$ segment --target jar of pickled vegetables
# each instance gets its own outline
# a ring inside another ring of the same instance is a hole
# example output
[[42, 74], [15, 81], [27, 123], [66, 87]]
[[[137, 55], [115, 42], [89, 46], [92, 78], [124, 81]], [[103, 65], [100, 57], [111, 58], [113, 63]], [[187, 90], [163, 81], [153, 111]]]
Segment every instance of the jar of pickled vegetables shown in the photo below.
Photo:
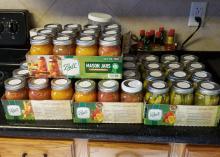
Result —
[[51, 98], [51, 89], [49, 87], [48, 79], [44, 78], [31, 78], [31, 80], [30, 78], [28, 82], [29, 90], [29, 99], [32, 100], [50, 100]]
[[176, 55], [168, 54], [164, 54], [166, 55], [162, 55], [161, 58], [161, 63], [165, 64], [171, 62], [178, 62], [179, 59], [178, 58]]
[[68, 37], [72, 38], [72, 39], [74, 42], [77, 35], [77, 32], [76, 32], [72, 30], [65, 30], [61, 31], [58, 35], [61, 36], [70, 36]]
[[48, 29], [41, 29], [37, 31], [37, 35], [44, 35], [50, 37], [52, 40], [57, 34], [57, 32], [52, 31], [54, 30]]
[[124, 70], [123, 74], [123, 78], [124, 80], [129, 79], [133, 79], [140, 80], [141, 79], [141, 75], [140, 75], [139, 71], [135, 70]]
[[98, 87], [98, 102], [119, 102], [120, 100], [119, 91], [118, 93], [119, 85], [118, 81], [114, 80], [101, 80], [100, 82], [99, 80]]
[[143, 101], [143, 97], [142, 88], [143, 87], [142, 82], [138, 81], [140, 80], [131, 79], [127, 79], [129, 80], [124, 80], [121, 84], [121, 90], [122, 88], [121, 97], [121, 102], [141, 102]]
[[27, 77], [28, 79], [29, 74], [29, 70], [28, 69], [24, 69], [18, 68], [20, 69], [16, 69], [11, 73], [13, 73], [13, 77], [26, 79]]
[[70, 30], [76, 32], [80, 32], [81, 30], [82, 29], [80, 24], [67, 24], [65, 25], [64, 26], [64, 30]]
[[115, 37], [101, 37], [99, 43], [99, 51], [98, 49], [99, 56], [121, 56], [121, 48], [120, 44], [121, 44], [119, 39]]
[[192, 74], [196, 71], [203, 70], [205, 69], [205, 65], [199, 62], [191, 62], [187, 65], [186, 70], [191, 74]]
[[192, 74], [191, 80], [193, 81], [194, 88], [197, 88], [198, 84], [199, 83], [203, 81], [211, 81], [212, 77], [211, 73], [210, 73], [206, 71], [200, 70], [201, 71], [196, 71], [196, 72]]
[[4, 85], [5, 83], [5, 98], [8, 100], [27, 100], [28, 98], [28, 91], [26, 87], [26, 81], [22, 78], [17, 78], [13, 77], [11, 78], [10, 78], [6, 80], [5, 79]]
[[60, 24], [47, 24], [43, 27], [49, 29], [50, 29], [58, 33], [62, 31], [62, 25]]
[[95, 89], [96, 85], [95, 82], [93, 80], [89, 80], [85, 79], [87, 80], [79, 80], [75, 82], [75, 92], [74, 96], [75, 102], [96, 102], [97, 100], [97, 96], [96, 87]]
[[96, 38], [100, 37], [99, 36], [99, 32], [97, 30], [93, 29], [87, 29], [82, 31], [81, 31], [80, 35], [83, 36], [94, 36]]
[[170, 95], [170, 101], [171, 105], [192, 105], [193, 103], [193, 92], [194, 90], [192, 84], [188, 81], [178, 81], [173, 84], [172, 89]]
[[77, 39], [76, 44], [77, 44], [76, 49], [76, 56], [97, 56], [98, 54], [98, 47], [97, 47], [95, 38], [92, 36], [83, 36], [85, 37], [81, 37]]
[[174, 70], [170, 72], [168, 76], [168, 84], [170, 88], [174, 82], [179, 81], [187, 80], [188, 78], [188, 76], [186, 72], [181, 70]]
[[202, 81], [204, 82], [199, 83], [198, 87], [195, 93], [195, 105], [201, 105], [208, 106], [217, 105], [219, 104], [219, 100], [220, 88], [219, 84], [218, 84], [214, 82], [206, 81]]
[[73, 96], [73, 90], [72, 86], [71, 81], [70, 79], [63, 78], [59, 78], [61, 79], [53, 79], [51, 82], [51, 89], [52, 87], [51, 95], [51, 99], [54, 100], [72, 100]]
[[53, 49], [53, 54], [56, 55], [75, 55], [75, 43], [74, 45], [73, 40], [70, 36], [66, 36], [66, 35], [64, 36], [60, 36], [56, 37], [53, 41], [54, 46]]
[[51, 43], [50, 38], [47, 36], [42, 35], [39, 35], [31, 37], [30, 44], [31, 42], [30, 55], [52, 55], [53, 53], [53, 47]]
[[148, 88], [148, 89], [145, 96], [145, 100], [147, 104], [169, 104], [169, 88], [166, 82], [162, 81], [156, 81], [149, 83]]
[[197, 62], [198, 61], [198, 57], [194, 55], [188, 54], [184, 54], [186, 55], [182, 55], [180, 61], [184, 66], [185, 68], [187, 65], [188, 64], [191, 62]]
[[178, 62], [170, 62], [166, 63], [166, 64], [164, 68], [165, 74], [167, 77], [171, 71], [176, 70], [183, 70], [184, 68], [182, 64]]
[[161, 81], [165, 80], [165, 77], [161, 70], [151, 70], [149, 71], [148, 71], [144, 81], [144, 89], [148, 89], [147, 88], [150, 82], [151, 83], [155, 81], [161, 80]]
[[159, 57], [154, 55], [152, 55], [146, 54], [148, 55], [143, 55], [138, 58], [140, 64], [140, 68], [143, 73], [145, 70], [144, 65], [145, 65], [151, 62], [159, 62]]
[[123, 64], [123, 68], [129, 70], [137, 70], [138, 68], [136, 63], [134, 62], [124, 62]]

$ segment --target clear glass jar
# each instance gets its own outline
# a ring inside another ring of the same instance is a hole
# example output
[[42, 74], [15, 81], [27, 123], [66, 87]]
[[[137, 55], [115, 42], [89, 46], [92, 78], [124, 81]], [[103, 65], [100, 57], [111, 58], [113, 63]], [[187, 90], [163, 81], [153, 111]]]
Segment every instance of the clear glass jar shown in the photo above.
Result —
[[97, 30], [93, 29], [88, 29], [81, 31], [80, 35], [83, 36], [93, 36], [97, 39], [99, 36], [99, 32]]
[[101, 30], [101, 26], [100, 25], [92, 24], [86, 24], [88, 25], [84, 25], [84, 30], [91, 30], [92, 29], [97, 31], [98, 32], [102, 31]]
[[97, 94], [96, 90], [95, 86], [96, 88], [96, 83], [92, 80], [79, 80], [75, 82], [75, 91], [74, 98], [75, 102], [96, 102], [97, 100]]
[[193, 92], [194, 90], [192, 84], [188, 81], [178, 81], [173, 84], [172, 89], [170, 95], [170, 101], [171, 105], [193, 105]]
[[53, 39], [55, 36], [56, 38], [57, 32], [55, 32], [51, 29], [41, 29], [37, 31], [37, 35], [44, 35], [50, 37], [50, 39]]
[[118, 81], [114, 80], [101, 80], [100, 82], [99, 80], [98, 87], [98, 102], [119, 102], [120, 100], [119, 91], [118, 93], [119, 85]]
[[64, 36], [60, 36], [56, 37], [53, 41], [54, 46], [53, 49], [53, 55], [75, 55], [75, 43], [74, 45], [73, 40], [70, 36], [66, 36], [66, 35]]
[[71, 81], [70, 79], [62, 78], [58, 79], [53, 79], [51, 82], [51, 89], [52, 87], [51, 95], [51, 99], [54, 100], [72, 100], [73, 98], [73, 90], [72, 86]]
[[184, 68], [182, 64], [178, 62], [170, 62], [166, 63], [164, 68], [165, 74], [165, 76], [168, 76], [171, 71], [176, 70], [183, 70]]
[[49, 37], [41, 35], [36, 35], [38, 36], [33, 36], [31, 39], [30, 44], [31, 42], [30, 55], [52, 55], [53, 53], [53, 47], [49, 38]]
[[16, 69], [11, 73], [13, 73], [13, 77], [26, 79], [27, 77], [28, 79], [29, 74], [29, 70], [27, 69], [22, 69], [18, 68], [20, 69]]
[[184, 66], [185, 68], [187, 65], [188, 64], [191, 62], [197, 62], [198, 61], [198, 57], [194, 55], [188, 54], [184, 54], [186, 55], [182, 55], [180, 61]]
[[31, 78], [31, 80], [30, 78], [28, 82], [29, 90], [29, 99], [32, 100], [50, 100], [51, 98], [51, 89], [49, 87], [48, 79], [44, 78]]
[[162, 55], [161, 58], [161, 63], [165, 64], [171, 62], [178, 62], [179, 58], [175, 55], [169, 54], [164, 54], [166, 55]]
[[75, 43], [75, 39], [77, 35], [77, 32], [73, 30], [64, 30], [62, 31], [57, 35], [62, 36], [70, 36], [68, 37], [72, 38], [72, 39]]
[[218, 84], [214, 82], [206, 81], [202, 81], [204, 82], [199, 83], [198, 87], [195, 93], [195, 105], [200, 105], [209, 106], [218, 105], [219, 103], [219, 98], [220, 88], [219, 84]]
[[188, 76], [186, 72], [181, 70], [174, 70], [170, 72], [168, 76], [168, 84], [170, 88], [174, 82], [179, 81], [187, 80], [188, 78]]
[[142, 74], [142, 78], [144, 78], [145, 79], [147, 75], [148, 71], [155, 70], [161, 70], [162, 68], [161, 64], [157, 62], [145, 62], [144, 66], [144, 70]]
[[97, 56], [98, 54], [98, 47], [97, 47], [95, 38], [91, 36], [86, 36], [82, 37], [81, 36], [78, 40], [77, 38], [76, 45], [77, 43], [76, 50], [76, 56]]
[[78, 33], [79, 32], [83, 29], [82, 28], [80, 24], [68, 24], [64, 25], [64, 30], [68, 30], [73, 31]]
[[123, 68], [127, 70], [137, 70], [138, 68], [136, 63], [134, 62], [123, 62]]
[[44, 27], [44, 28], [51, 29], [56, 32], [58, 33], [62, 31], [62, 25], [60, 24], [46, 24]]
[[114, 23], [113, 24], [105, 25], [104, 29], [105, 31], [115, 29], [119, 31], [120, 33], [121, 31], [121, 25]]
[[205, 68], [205, 65], [199, 62], [191, 62], [187, 65], [186, 69], [188, 72], [188, 73], [192, 74], [197, 71], [202, 70], [206, 69]]
[[99, 42], [99, 51], [98, 49], [99, 56], [121, 56], [121, 52], [120, 39], [119, 39], [115, 37], [102, 37]]
[[123, 57], [123, 61], [126, 62], [136, 62], [137, 61], [137, 57], [135, 55], [125, 54]]
[[121, 90], [122, 88], [121, 97], [121, 102], [142, 102], [143, 100], [142, 86], [144, 86], [141, 84], [143, 83], [138, 80], [132, 79], [127, 79], [129, 80], [124, 80], [121, 84]]
[[148, 104], [169, 104], [169, 88], [166, 82], [162, 81], [155, 81], [150, 83], [149, 83], [147, 92], [146, 93], [145, 98], [145, 102]]
[[25, 69], [23, 70], [28, 69], [28, 65], [26, 61], [22, 61], [24, 62], [20, 63], [20, 69]]
[[206, 71], [200, 70], [201, 71], [196, 71], [196, 72], [192, 74], [191, 80], [193, 81], [194, 88], [197, 88], [198, 84], [199, 83], [203, 81], [211, 81], [212, 77], [212, 74]]
[[10, 78], [6, 80], [5, 79], [4, 85], [5, 83], [5, 98], [8, 100], [27, 100], [28, 98], [28, 91], [26, 87], [26, 81], [22, 78], [17, 78], [11, 77], [13, 78]]
[[103, 29], [103, 27], [111, 22], [112, 18], [112, 16], [108, 14], [96, 12], [92, 12], [88, 14], [88, 23], [91, 24], [96, 25], [100, 25]]
[[108, 30], [104, 30], [102, 34], [103, 38], [104, 37], [112, 36], [120, 38], [121, 37], [121, 33], [120, 30], [116, 29], [110, 29]]
[[135, 70], [124, 70], [123, 73], [123, 78], [124, 80], [129, 79], [133, 79], [140, 80], [141, 79], [141, 75], [140, 75], [139, 71]]
[[164, 81], [165, 79], [165, 77], [162, 71], [160, 70], [152, 70], [148, 71], [146, 76], [144, 80], [144, 89], [147, 89], [148, 85], [153, 82], [156, 81], [160, 81], [158, 80]]
[[152, 62], [159, 62], [159, 57], [154, 55], [152, 55], [146, 54], [148, 55], [143, 55], [138, 58], [140, 64], [140, 68], [143, 73], [145, 70], [144, 65], [149, 63]]

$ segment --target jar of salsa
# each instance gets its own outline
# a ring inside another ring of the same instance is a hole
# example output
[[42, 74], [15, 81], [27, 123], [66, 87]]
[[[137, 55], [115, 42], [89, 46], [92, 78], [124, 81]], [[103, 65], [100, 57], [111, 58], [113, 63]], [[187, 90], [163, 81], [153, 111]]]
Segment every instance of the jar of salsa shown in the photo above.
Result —
[[52, 87], [51, 95], [51, 99], [54, 100], [72, 100], [73, 96], [73, 91], [71, 81], [70, 79], [63, 78], [61, 79], [53, 79], [51, 82], [51, 89]]
[[74, 98], [75, 102], [96, 102], [97, 100], [96, 86], [96, 84], [93, 80], [89, 80], [88, 79], [84, 80], [79, 80], [75, 82], [75, 91]]
[[78, 38], [76, 41], [77, 46], [76, 47], [76, 56], [97, 56], [98, 52], [98, 48], [97, 47], [95, 38], [92, 36], [85, 36]]
[[81, 25], [79, 24], [67, 24], [64, 26], [64, 30], [70, 30], [78, 33], [79, 32], [81, 31]]
[[26, 81], [22, 78], [17, 78], [13, 77], [11, 78], [10, 78], [6, 80], [5, 79], [4, 85], [5, 83], [5, 96], [7, 100], [27, 100], [28, 98], [28, 91], [26, 87]]
[[98, 49], [99, 56], [121, 56], [121, 48], [120, 44], [121, 44], [119, 39], [115, 37], [102, 37], [99, 42], [99, 51]]
[[44, 27], [44, 28], [51, 29], [54, 31], [58, 32], [57, 33], [62, 31], [62, 25], [60, 24], [46, 24]]
[[53, 54], [56, 55], [74, 55], [75, 53], [75, 46], [73, 42], [73, 40], [70, 36], [66, 36], [66, 35], [64, 36], [60, 36], [56, 37], [53, 41], [54, 46], [53, 49]]
[[52, 55], [53, 51], [53, 47], [50, 41], [50, 38], [48, 36], [42, 35], [39, 35], [31, 37], [30, 44], [31, 42], [30, 55]]
[[121, 97], [121, 102], [141, 102], [143, 101], [142, 88], [142, 82], [138, 80], [133, 79], [129, 79], [124, 81], [121, 83], [121, 90], [122, 88]]
[[98, 87], [98, 102], [119, 102], [120, 100], [118, 89], [119, 89], [119, 83], [115, 80], [101, 80], [100, 82], [99, 80]]
[[28, 81], [29, 91], [29, 99], [32, 100], [50, 100], [51, 98], [51, 89], [49, 88], [48, 79], [44, 78], [32, 78]]
[[16, 69], [11, 73], [13, 73], [13, 77], [26, 79], [29, 75], [29, 70], [28, 69], [24, 69], [18, 68], [20, 69]]

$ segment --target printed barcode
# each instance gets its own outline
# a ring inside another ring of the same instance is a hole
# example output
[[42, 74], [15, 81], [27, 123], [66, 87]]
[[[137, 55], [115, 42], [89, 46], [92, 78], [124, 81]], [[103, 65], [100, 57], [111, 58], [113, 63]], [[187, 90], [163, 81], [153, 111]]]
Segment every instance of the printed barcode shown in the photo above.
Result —
[[113, 79], [120, 79], [121, 78], [121, 74], [108, 74], [108, 78]]

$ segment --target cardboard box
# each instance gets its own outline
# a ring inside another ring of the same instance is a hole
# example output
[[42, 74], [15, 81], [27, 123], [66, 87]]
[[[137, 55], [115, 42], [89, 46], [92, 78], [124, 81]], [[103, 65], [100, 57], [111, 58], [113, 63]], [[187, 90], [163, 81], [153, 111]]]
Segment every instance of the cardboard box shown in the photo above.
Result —
[[143, 103], [132, 103], [112, 102], [106, 102], [100, 103], [102, 102], [90, 103], [78, 103], [74, 102], [73, 105], [73, 119], [74, 123], [143, 123]]
[[153, 105], [147, 104], [145, 105], [144, 114], [144, 124], [147, 125], [158, 125], [179, 126], [203, 126], [210, 127], [217, 126], [219, 122], [220, 116], [220, 107], [218, 106], [206, 106], [186, 105], [177, 105], [157, 104]]

